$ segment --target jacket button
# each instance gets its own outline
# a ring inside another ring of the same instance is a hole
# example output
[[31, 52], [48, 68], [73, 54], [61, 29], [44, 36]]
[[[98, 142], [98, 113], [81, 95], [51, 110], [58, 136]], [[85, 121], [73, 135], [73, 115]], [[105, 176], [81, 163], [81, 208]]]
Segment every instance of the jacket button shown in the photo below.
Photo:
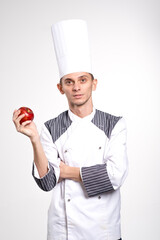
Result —
[[65, 153], [67, 153], [67, 150], [65, 150]]
[[98, 148], [101, 149], [101, 146]]
[[98, 196], [98, 199], [101, 199], [101, 196]]
[[68, 199], [68, 203], [69, 202], [72, 200]]

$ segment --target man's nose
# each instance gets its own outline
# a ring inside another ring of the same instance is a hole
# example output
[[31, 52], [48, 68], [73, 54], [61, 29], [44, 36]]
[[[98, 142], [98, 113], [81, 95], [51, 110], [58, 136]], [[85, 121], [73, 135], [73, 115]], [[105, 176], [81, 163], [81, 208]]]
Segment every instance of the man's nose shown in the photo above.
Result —
[[79, 91], [80, 89], [80, 83], [78, 82], [76, 83], [74, 83], [73, 87], [73, 91]]

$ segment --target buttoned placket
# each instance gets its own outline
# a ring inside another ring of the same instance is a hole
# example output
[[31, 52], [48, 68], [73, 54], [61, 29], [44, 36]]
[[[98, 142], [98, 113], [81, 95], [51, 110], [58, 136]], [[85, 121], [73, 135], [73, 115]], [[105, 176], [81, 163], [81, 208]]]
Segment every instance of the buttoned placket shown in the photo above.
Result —
[[[71, 224], [70, 219], [71, 203], [71, 199], [72, 199], [70, 190], [68, 185], [69, 183], [68, 181], [70, 180], [65, 180], [65, 192], [64, 196], [65, 200], [66, 216], [67, 222], [67, 231], [68, 235], [67, 239], [70, 239], [69, 234], [70, 236], [70, 226]], [[69, 162], [68, 161], [68, 156], [69, 150], [68, 145], [67, 143], [65, 147], [64, 148], [64, 152], [63, 150], [64, 156], [64, 160], [66, 165], [67, 163], [67, 166]]]
[[[65, 195], [64, 193], [65, 203], [66, 213], [67, 225], [68, 239], [73, 239], [72, 236], [72, 232], [73, 224], [71, 219], [70, 216], [72, 216], [73, 212], [72, 207], [73, 206], [72, 202], [73, 198], [71, 188], [71, 181], [69, 180], [65, 180]], [[83, 119], [82, 117], [82, 119], [75, 115], [71, 112], [70, 115], [72, 122], [72, 128], [71, 132], [76, 130], [77, 126], [83, 128], [83, 126], [85, 126], [88, 121], [88, 124], [91, 120], [94, 114], [95, 113], [93, 113], [85, 118]], [[70, 159], [72, 152], [71, 154], [72, 148], [72, 140], [73, 142], [72, 136], [72, 132], [71, 134], [64, 146], [63, 151], [64, 160], [65, 164], [70, 165], [70, 161], [72, 161], [72, 159]]]

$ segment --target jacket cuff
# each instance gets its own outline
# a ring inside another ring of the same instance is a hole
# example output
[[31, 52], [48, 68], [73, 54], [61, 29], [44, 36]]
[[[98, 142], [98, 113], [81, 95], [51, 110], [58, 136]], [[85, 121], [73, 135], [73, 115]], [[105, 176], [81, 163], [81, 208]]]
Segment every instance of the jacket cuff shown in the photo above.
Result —
[[49, 163], [49, 170], [47, 174], [45, 176], [41, 178], [37, 178], [34, 173], [34, 163], [33, 166], [32, 171], [32, 175], [34, 178], [37, 184], [41, 189], [45, 191], [49, 191], [53, 189], [55, 187], [56, 183], [56, 177], [55, 173], [54, 168], [50, 162]]
[[108, 175], [106, 168], [106, 164], [98, 164], [93, 166], [87, 167], [82, 167], [81, 170], [81, 174], [83, 183], [89, 197], [92, 197], [106, 192], [114, 190], [109, 178]]

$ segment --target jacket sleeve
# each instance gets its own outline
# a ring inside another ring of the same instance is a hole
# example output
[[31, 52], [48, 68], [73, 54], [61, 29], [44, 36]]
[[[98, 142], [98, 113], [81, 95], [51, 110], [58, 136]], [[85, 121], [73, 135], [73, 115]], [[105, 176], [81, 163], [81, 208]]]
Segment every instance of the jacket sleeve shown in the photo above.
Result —
[[83, 183], [89, 197], [95, 196], [104, 193], [116, 190], [117, 189], [122, 185], [127, 175], [128, 169], [127, 149], [126, 144], [126, 126], [125, 122], [123, 118], [121, 118], [116, 124], [112, 131], [108, 141], [107, 141], [104, 153], [104, 164], [100, 164], [92, 166], [86, 167], [82, 167], [81, 170], [81, 175]]
[[41, 143], [43, 147], [43, 149], [48, 160], [48, 171], [46, 175], [44, 177], [40, 178], [35, 164], [33, 162], [33, 165], [32, 174], [37, 184], [41, 189], [45, 191], [49, 191], [53, 189], [57, 183], [59, 178], [60, 172], [59, 166], [60, 164], [60, 160], [58, 157], [58, 152], [55, 145], [49, 132], [45, 125], [42, 128], [41, 134], [40, 137]]

